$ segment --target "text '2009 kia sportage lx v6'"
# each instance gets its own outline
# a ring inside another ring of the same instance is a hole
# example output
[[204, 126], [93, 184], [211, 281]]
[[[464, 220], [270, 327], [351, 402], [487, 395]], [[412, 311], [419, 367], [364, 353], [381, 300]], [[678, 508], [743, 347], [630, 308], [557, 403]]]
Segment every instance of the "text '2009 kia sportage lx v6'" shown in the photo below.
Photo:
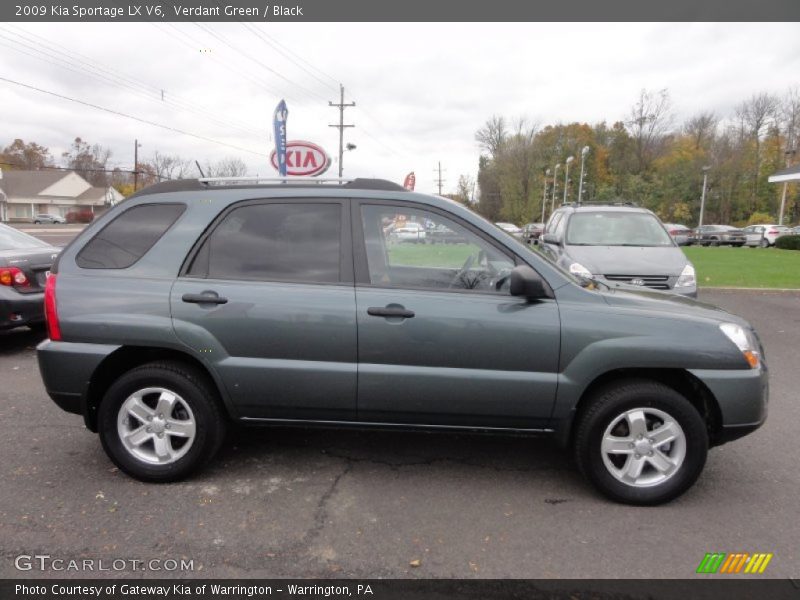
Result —
[[[40, 368], [49, 396], [66, 411], [81, 414], [116, 465], [128, 474], [146, 481], [172, 481], [186, 476], [214, 456], [229, 423], [435, 428], [547, 434], [572, 449], [582, 472], [599, 490], [619, 501], [640, 504], [663, 503], [687, 490], [703, 470], [708, 448], [754, 431], [766, 418], [767, 372], [760, 343], [748, 322], [721, 310], [660, 291], [615, 289], [570, 275], [466, 208], [446, 199], [410, 192], [390, 182], [357, 179], [345, 184], [195, 180], [160, 183], [135, 195], [91, 224], [62, 252], [47, 283], [45, 307], [50, 338], [37, 348]], [[457, 232], [457, 243], [446, 245], [411, 244], [391, 232], [410, 223]]]

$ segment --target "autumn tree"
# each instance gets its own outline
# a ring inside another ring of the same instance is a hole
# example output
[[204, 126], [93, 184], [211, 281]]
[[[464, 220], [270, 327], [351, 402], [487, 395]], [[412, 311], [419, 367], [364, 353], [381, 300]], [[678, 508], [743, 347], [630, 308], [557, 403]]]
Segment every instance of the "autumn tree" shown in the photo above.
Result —
[[17, 138], [0, 152], [0, 168], [7, 169], [38, 170], [49, 166], [53, 166], [53, 160], [48, 148], [40, 145], [34, 142], [25, 143], [22, 139]]
[[76, 172], [94, 186], [105, 187], [109, 185], [110, 178], [107, 169], [108, 162], [112, 154], [111, 150], [98, 144], [91, 145], [77, 136], [68, 150], [62, 154], [62, 158], [68, 167]]

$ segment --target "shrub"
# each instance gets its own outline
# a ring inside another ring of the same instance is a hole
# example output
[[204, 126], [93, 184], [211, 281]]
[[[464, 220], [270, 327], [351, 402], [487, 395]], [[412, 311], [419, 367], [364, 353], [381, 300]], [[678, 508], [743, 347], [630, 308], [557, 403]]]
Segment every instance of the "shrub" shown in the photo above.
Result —
[[785, 236], [778, 237], [775, 242], [775, 247], [780, 249], [791, 250], [800, 250], [800, 235], [783, 235]]
[[94, 219], [94, 214], [89, 210], [83, 210], [81, 211], [74, 211], [67, 213], [65, 218], [67, 223], [89, 223]]
[[748, 225], [769, 224], [775, 222], [774, 217], [768, 213], [760, 212], [753, 212], [746, 224]]

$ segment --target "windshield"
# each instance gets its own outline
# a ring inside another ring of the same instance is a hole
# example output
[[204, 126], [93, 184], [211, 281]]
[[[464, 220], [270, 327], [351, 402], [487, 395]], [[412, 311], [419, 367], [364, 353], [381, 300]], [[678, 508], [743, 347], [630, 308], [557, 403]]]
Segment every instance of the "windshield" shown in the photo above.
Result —
[[566, 238], [567, 245], [657, 247], [674, 246], [673, 241], [656, 217], [647, 213], [641, 213], [599, 211], [588, 213], [579, 213], [573, 214], [569, 222]]
[[33, 237], [9, 227], [0, 225], [0, 251], [33, 248], [47, 247], [47, 244]]

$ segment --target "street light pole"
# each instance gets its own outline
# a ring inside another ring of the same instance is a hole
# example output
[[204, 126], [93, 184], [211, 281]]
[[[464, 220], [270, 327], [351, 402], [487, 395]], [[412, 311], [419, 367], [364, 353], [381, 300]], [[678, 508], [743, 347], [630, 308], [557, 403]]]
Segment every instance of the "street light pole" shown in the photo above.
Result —
[[709, 166], [705, 166], [702, 168], [703, 174], [703, 185], [701, 199], [701, 203], [699, 219], [698, 227], [701, 227], [703, 225], [703, 221], [705, 204], [707, 184], [707, 175], [710, 168]]
[[547, 179], [551, 172], [549, 168], [544, 172], [543, 183], [543, 190], [542, 211], [542, 215], [541, 222], [544, 223], [545, 221], [545, 213], [547, 197]]
[[582, 202], [582, 192], [584, 181], [584, 171], [585, 159], [590, 150], [589, 146], [585, 146], [581, 152], [581, 169], [579, 185], [578, 205]]
[[563, 204], [566, 204], [568, 196], [568, 177], [569, 167], [570, 163], [574, 160], [574, 156], [569, 156], [565, 162], [565, 180], [564, 193]]
[[550, 210], [551, 216], [554, 210], [555, 206], [554, 207], [557, 190], [557, 180], [558, 182], [557, 174], [558, 170], [562, 165], [559, 163], [555, 165], [554, 169], [553, 190], [551, 206], [551, 212]]
[[[783, 220], [785, 208], [785, 204], [787, 192], [787, 188], [788, 182], [784, 182], [783, 187], [780, 208], [778, 223], [779, 225], [783, 225]], [[792, 157], [796, 154], [796, 150], [792, 148], [785, 150], [786, 164], [787, 168], [791, 166], [791, 161], [790, 157]]]

